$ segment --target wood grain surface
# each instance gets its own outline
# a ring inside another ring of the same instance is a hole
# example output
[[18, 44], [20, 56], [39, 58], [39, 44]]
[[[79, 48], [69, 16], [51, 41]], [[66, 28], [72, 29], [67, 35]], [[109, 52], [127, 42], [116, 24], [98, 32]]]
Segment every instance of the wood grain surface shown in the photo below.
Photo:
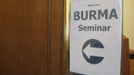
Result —
[[[129, 56], [129, 39], [127, 37], [123, 36], [122, 45], [122, 55], [121, 59], [122, 57], [121, 61], [122, 59], [121, 64], [121, 75], [130, 75], [130, 67], [129, 63], [130, 65]], [[116, 66], [116, 65], [115, 64], [115, 66]]]
[[131, 66], [130, 71], [130, 75], [134, 75], [134, 59], [130, 59], [130, 68]]
[[62, 47], [63, 43], [63, 16], [63, 4], [63, 0], [0, 0], [0, 75], [63, 75], [62, 72], [63, 68], [62, 67], [63, 63], [62, 62], [63, 51]]

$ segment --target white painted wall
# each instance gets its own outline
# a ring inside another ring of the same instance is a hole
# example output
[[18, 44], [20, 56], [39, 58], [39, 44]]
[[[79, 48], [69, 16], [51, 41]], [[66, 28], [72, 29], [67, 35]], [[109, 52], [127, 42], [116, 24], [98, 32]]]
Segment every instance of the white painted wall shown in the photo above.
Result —
[[127, 37], [129, 38], [129, 45], [130, 49], [134, 50], [134, 0], [124, 0], [123, 7], [124, 7], [123, 10], [123, 14], [124, 12], [123, 17], [124, 17], [123, 22], [124, 23], [123, 28], [123, 34]]

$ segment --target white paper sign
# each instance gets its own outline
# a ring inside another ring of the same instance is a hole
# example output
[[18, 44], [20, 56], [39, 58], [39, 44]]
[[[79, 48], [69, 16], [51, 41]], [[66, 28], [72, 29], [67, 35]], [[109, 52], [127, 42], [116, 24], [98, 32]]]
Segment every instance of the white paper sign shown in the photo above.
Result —
[[70, 71], [79, 75], [120, 75], [121, 65], [121, 51], [122, 31], [122, 0], [71, 0], [71, 12], [70, 39]]

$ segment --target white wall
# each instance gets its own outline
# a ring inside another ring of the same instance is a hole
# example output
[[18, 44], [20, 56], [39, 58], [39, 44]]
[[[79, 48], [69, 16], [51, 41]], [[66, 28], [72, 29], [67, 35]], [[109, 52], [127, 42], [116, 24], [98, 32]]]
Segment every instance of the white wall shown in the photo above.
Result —
[[123, 14], [124, 12], [123, 17], [124, 17], [123, 22], [124, 23], [123, 30], [123, 34], [127, 37], [129, 38], [129, 45], [130, 49], [133, 49], [134, 51], [134, 0], [124, 0], [123, 7], [124, 7], [123, 10]]

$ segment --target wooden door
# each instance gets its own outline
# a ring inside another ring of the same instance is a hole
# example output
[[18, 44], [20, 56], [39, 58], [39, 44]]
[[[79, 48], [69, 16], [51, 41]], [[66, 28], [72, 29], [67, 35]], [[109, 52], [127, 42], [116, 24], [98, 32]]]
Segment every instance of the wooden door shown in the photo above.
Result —
[[63, 75], [63, 11], [63, 0], [0, 0], [0, 75]]

